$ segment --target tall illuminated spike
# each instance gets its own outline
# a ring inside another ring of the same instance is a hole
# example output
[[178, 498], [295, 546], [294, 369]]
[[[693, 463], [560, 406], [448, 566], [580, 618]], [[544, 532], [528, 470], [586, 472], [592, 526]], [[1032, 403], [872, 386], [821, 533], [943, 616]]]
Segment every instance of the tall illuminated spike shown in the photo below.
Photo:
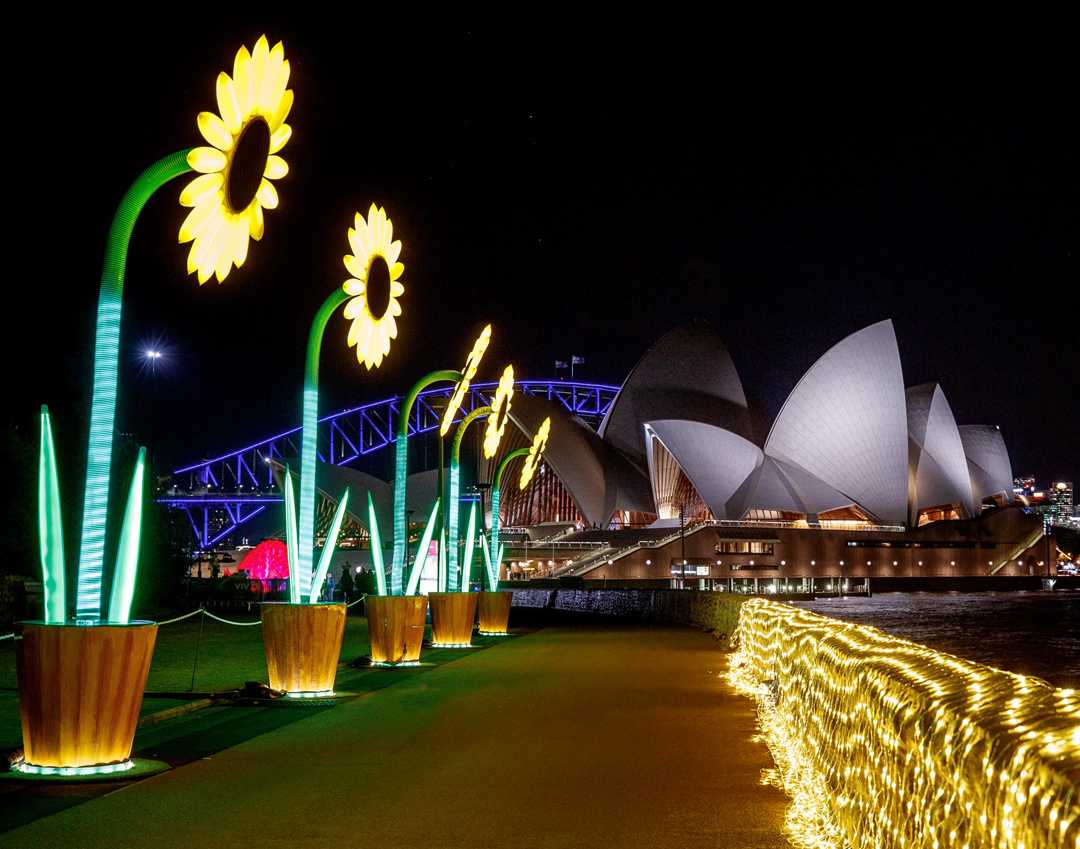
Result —
[[461, 591], [468, 592], [470, 588], [471, 578], [471, 570], [474, 551], [474, 545], [476, 530], [476, 502], [473, 502], [470, 507], [470, 513], [467, 526], [464, 555], [462, 562], [461, 585]]
[[405, 397], [398, 413], [398, 418], [395, 449], [395, 474], [393, 500], [393, 513], [394, 535], [390, 593], [394, 595], [402, 595], [405, 566], [405, 553], [407, 529], [406, 501], [409, 421], [414, 403], [420, 392], [429, 385], [442, 381], [458, 382], [462, 377], [461, 373], [453, 370], [442, 370], [429, 373], [416, 382]]
[[370, 544], [373, 568], [376, 576], [377, 594], [381, 596], [386, 596], [386, 579], [381, 538], [372, 498], [370, 490], [367, 494]]
[[135, 181], [121, 200], [110, 227], [100, 289], [96, 323], [92, 398], [76, 599], [76, 617], [83, 620], [96, 620], [101, 617], [103, 569], [118, 377], [118, 366], [123, 287], [128, 243], [140, 211], [155, 191], [174, 178], [192, 170], [187, 161], [188, 150], [183, 150], [163, 158], [145, 170]]
[[405, 595], [412, 595], [416, 593], [423, 568], [427, 558], [430, 545], [434, 532], [440, 504], [440, 500], [436, 497], [426, 526], [422, 535], [419, 547], [409, 577]]
[[141, 533], [141, 525], [145, 470], [146, 448], [140, 446], [126, 505], [113, 578], [108, 617], [109, 621], [125, 624], [129, 622], [137, 571]]
[[290, 602], [294, 604], [301, 603], [300, 583], [298, 579], [298, 559], [297, 522], [294, 489], [290, 469], [286, 465], [284, 478], [285, 524], [287, 556], [289, 563], [289, 584]]
[[349, 496], [349, 489], [346, 488], [339, 502], [331, 523], [320, 557], [314, 579], [312, 582], [309, 597], [309, 603], [315, 604], [320, 597], [323, 584], [326, 578], [336, 546], [336, 542], [344, 516]]
[[45, 621], [50, 624], [62, 624], [66, 619], [66, 583], [62, 520], [57, 469], [50, 417], [47, 406], [42, 405], [40, 416], [40, 439], [38, 493], [38, 515], [40, 550], [43, 584]]

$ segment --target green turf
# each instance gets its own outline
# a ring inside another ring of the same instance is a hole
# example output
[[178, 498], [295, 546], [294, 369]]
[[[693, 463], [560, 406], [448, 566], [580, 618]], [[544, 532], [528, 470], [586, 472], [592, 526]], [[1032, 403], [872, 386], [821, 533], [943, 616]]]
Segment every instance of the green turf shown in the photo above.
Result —
[[[143, 715], [174, 707], [187, 701], [181, 694], [188, 692], [214, 692], [238, 688], [250, 680], [265, 682], [267, 677], [260, 626], [241, 627], [223, 624], [207, 617], [200, 633], [199, 616], [160, 627], [142, 709]], [[21, 731], [18, 709], [14, 641], [0, 641], [0, 753], [20, 747]], [[343, 661], [350, 661], [368, 652], [367, 621], [361, 616], [348, 616], [341, 655]], [[251, 621], [251, 617], [233, 615], [226, 617], [237, 621]], [[156, 693], [176, 694], [181, 698], [159, 698]]]
[[[247, 740], [281, 730], [314, 714], [340, 706], [342, 702], [276, 702], [269, 705], [234, 706], [228, 703], [217, 704], [140, 727], [136, 732], [133, 756], [165, 761], [174, 768], [207, 758]], [[95, 784], [62, 784], [52, 789], [33, 782], [0, 782], [0, 833], [101, 796], [122, 785], [122, 779], [112, 783], [103, 781]], [[203, 653], [211, 630], [208, 622], [200, 652], [200, 671], [197, 684], [211, 679], [232, 689], [244, 680], [265, 679], [258, 628], [244, 629], [218, 625], [209, 655]], [[505, 639], [474, 637], [475, 649], [465, 650], [424, 648], [422, 666], [398, 669], [342, 667], [338, 672], [336, 690], [356, 696], [400, 684], [493, 645], [507, 644]], [[165, 628], [155, 654], [154, 669], [160, 680], [171, 681], [179, 674], [186, 674], [189, 685], [192, 653], [184, 650], [183, 634], [171, 634]], [[350, 661], [367, 652], [365, 619], [349, 618], [341, 659]], [[0, 693], [0, 717], [9, 717], [8, 750], [19, 745], [18, 708], [15, 692]], [[176, 698], [147, 695], [143, 703], [143, 715], [186, 704], [195, 698], [178, 693]]]

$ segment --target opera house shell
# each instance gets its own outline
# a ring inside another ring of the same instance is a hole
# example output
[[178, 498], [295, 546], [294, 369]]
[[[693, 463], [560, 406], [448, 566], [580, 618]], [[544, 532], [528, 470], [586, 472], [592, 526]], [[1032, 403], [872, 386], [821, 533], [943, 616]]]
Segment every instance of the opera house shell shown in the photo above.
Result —
[[544, 415], [554, 419], [544, 463], [553, 473], [545, 484], [556, 493], [560, 509], [503, 517], [508, 524], [573, 519], [592, 527], [677, 523], [682, 519], [781, 520], [823, 527], [866, 525], [917, 527], [930, 521], [977, 517], [985, 500], [1002, 504], [1011, 498], [1012, 472], [1004, 441], [996, 426], [958, 426], [942, 388], [934, 383], [906, 388], [893, 322], [885, 319], [849, 335], [824, 353], [797, 382], [765, 436], [754, 432], [746, 392], [724, 342], [704, 323], [696, 322], [675, 329], [660, 338], [632, 369], [596, 431], [557, 404], [535, 397], [516, 396], [511, 416], [519, 433], [502, 448], [504, 452], [528, 443]]

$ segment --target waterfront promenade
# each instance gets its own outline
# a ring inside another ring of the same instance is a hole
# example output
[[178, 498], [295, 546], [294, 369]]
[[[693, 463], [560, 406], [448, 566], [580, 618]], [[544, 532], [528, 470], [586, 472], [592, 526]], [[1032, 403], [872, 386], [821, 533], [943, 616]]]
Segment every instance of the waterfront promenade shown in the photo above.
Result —
[[692, 629], [633, 626], [550, 627], [467, 655], [421, 674], [404, 674], [399, 682], [344, 702], [157, 776], [42, 818], [2, 835], [3, 845], [46, 847], [179, 847], [231, 845], [294, 846], [512, 847], [784, 847], [782, 827], [787, 800], [778, 790], [760, 783], [761, 770], [773, 766], [765, 745], [750, 740], [755, 733], [754, 707], [718, 677], [726, 668], [726, 654], [714, 638]]

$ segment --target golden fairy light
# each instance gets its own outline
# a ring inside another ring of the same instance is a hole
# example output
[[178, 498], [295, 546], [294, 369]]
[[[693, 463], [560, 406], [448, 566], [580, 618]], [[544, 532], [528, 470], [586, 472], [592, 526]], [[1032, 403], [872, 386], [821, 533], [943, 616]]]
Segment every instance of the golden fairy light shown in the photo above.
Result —
[[1074, 690], [1054, 688], [1040, 679], [1017, 675], [952, 656], [872, 629], [756, 598], [742, 605], [728, 681], [758, 702], [760, 728], [775, 761], [782, 786], [793, 798], [787, 817], [788, 832], [797, 846], [863, 849], [935, 849], [994, 846], [1060, 849], [1080, 848], [1080, 700]]

